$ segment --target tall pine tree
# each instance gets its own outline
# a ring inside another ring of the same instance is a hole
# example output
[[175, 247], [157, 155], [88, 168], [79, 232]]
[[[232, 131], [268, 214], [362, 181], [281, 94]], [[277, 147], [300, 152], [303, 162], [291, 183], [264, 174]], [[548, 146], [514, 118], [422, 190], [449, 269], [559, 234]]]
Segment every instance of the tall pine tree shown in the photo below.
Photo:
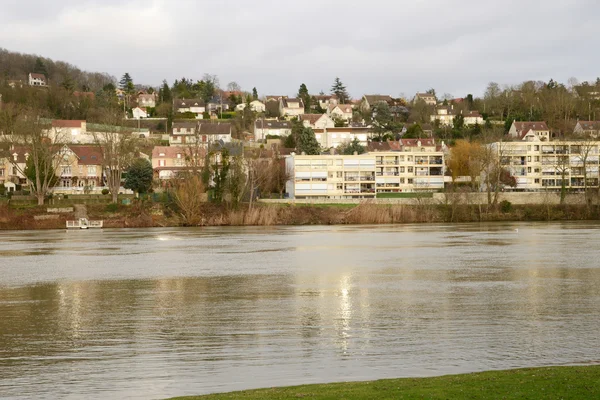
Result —
[[346, 88], [338, 77], [336, 77], [333, 85], [330, 92], [336, 96], [340, 104], [346, 104], [349, 102], [350, 98]]
[[119, 83], [122, 90], [126, 90], [130, 83], [131, 83], [132, 85], [133, 81], [129, 73], [127, 71], [122, 77]]
[[311, 100], [308, 90], [305, 84], [303, 82], [300, 86], [298, 94], [298, 98], [299, 98], [303, 101], [305, 113], [309, 113], [310, 112]]

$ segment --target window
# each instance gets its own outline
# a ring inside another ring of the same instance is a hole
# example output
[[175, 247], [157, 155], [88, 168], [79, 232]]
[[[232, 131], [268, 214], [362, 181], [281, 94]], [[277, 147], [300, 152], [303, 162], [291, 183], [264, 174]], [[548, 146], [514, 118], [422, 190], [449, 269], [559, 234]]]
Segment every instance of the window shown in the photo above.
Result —
[[413, 178], [408, 178], [408, 184], [413, 184]]
[[539, 156], [535, 156], [534, 160], [537, 162], [541, 161], [540, 160], [540, 157]]
[[87, 175], [90, 176], [95, 176], [96, 174], [96, 166], [94, 165], [89, 165], [87, 169]]
[[535, 145], [537, 146], [534, 146], [534, 151], [539, 151], [539, 145]]
[[531, 167], [528, 167], [527, 170], [528, 173], [531, 173], [532, 171]]
[[13, 170], [12, 175], [18, 175], [18, 171], [17, 167], [13, 167], [12, 172]]
[[181, 153], [177, 153], [177, 159], [181, 159], [181, 155], [182, 157]]
[[540, 180], [538, 179], [534, 179], [534, 183], [539, 184]]
[[343, 190], [343, 184], [341, 183], [337, 183], [336, 186], [336, 190]]
[[532, 161], [532, 157], [530, 156], [528, 156], [527, 159], [528, 162], [531, 162]]
[[5, 169], [4, 171], [4, 169], [0, 169], [0, 176], [4, 176]]
[[164, 157], [165, 155], [165, 153], [159, 153], [160, 158], [161, 157]]
[[166, 166], [166, 160], [158, 160], [159, 162], [159, 167], [163, 166], [162, 167]]
[[405, 171], [405, 167], [401, 166], [400, 168], [399, 166], [399, 171], [400, 173], [404, 173]]
[[413, 173], [413, 167], [407, 167], [408, 174], [409, 173]]

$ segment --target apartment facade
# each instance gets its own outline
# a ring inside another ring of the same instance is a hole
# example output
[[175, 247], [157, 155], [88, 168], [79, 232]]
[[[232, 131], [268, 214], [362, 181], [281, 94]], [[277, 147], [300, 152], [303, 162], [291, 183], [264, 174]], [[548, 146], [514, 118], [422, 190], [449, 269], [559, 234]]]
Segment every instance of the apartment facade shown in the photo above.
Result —
[[500, 164], [505, 168], [516, 178], [517, 188], [507, 188], [507, 190], [522, 191], [560, 191], [564, 180], [566, 188], [577, 190], [593, 187], [598, 187], [600, 178], [599, 171], [600, 141], [554, 141], [548, 142], [538, 141], [536, 142], [498, 142], [491, 145], [495, 149], [500, 160]]
[[359, 155], [316, 155], [310, 156], [292, 154], [286, 158], [286, 167], [290, 176], [286, 189], [290, 198], [303, 199], [333, 199], [374, 198], [379, 193], [392, 193], [441, 190], [444, 186], [444, 152], [431, 140], [425, 143], [415, 139], [415, 143], [395, 142], [395, 151], [377, 151]]

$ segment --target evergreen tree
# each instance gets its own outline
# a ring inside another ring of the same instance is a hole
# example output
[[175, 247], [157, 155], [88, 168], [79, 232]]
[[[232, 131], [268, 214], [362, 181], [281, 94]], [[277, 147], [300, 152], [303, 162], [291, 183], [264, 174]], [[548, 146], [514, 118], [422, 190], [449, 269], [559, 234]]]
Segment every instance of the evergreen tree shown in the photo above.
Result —
[[61, 85], [64, 89], [71, 93], [74, 91], [74, 83], [70, 75], [66, 75]]
[[133, 81], [129, 73], [126, 72], [122, 77], [119, 83], [122, 90], [127, 90], [128, 86], [130, 83], [133, 84]]
[[149, 191], [152, 186], [153, 174], [152, 164], [148, 160], [141, 158], [137, 158], [126, 170], [124, 188], [132, 190], [137, 193], [145, 193]]
[[38, 57], [37, 56], [35, 63], [35, 65], [33, 71], [35, 73], [42, 74], [47, 78], [48, 78], [48, 74], [46, 66], [42, 58]]
[[256, 88], [255, 86], [252, 90], [252, 96], [253, 100], [258, 100], [258, 93]]
[[350, 99], [350, 97], [348, 93], [346, 88], [338, 77], [336, 77], [333, 85], [330, 92], [336, 96], [340, 104], [346, 104]]
[[158, 96], [159, 102], [164, 103], [169, 103], [171, 102], [173, 98], [171, 90], [166, 80], [163, 80], [163, 83], [159, 90]]
[[311, 99], [307, 88], [305, 84], [303, 82], [300, 86], [298, 93], [298, 98], [299, 98], [303, 101], [305, 113], [309, 113], [310, 111]]
[[310, 128], [304, 126], [299, 133], [296, 141], [297, 147], [297, 151], [301, 153], [305, 153], [307, 155], [316, 155], [320, 154], [320, 146], [317, 140], [314, 131]]
[[373, 126], [372, 130], [376, 136], [372, 139], [375, 141], [384, 141], [391, 138], [395, 132], [401, 129], [400, 125], [395, 122], [390, 110], [388, 103], [384, 102], [379, 102], [374, 109]]

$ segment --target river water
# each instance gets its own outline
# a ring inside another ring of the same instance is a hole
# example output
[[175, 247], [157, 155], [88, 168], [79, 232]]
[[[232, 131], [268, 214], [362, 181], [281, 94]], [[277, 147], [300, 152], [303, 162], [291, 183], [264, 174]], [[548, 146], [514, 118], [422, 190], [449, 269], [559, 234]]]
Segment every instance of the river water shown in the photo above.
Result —
[[307, 383], [433, 375], [532, 366], [600, 363], [600, 225], [589, 223], [503, 223], [495, 224], [311, 227], [276, 227], [9, 232], [0, 232], [0, 393], [1, 398], [145, 399]]

